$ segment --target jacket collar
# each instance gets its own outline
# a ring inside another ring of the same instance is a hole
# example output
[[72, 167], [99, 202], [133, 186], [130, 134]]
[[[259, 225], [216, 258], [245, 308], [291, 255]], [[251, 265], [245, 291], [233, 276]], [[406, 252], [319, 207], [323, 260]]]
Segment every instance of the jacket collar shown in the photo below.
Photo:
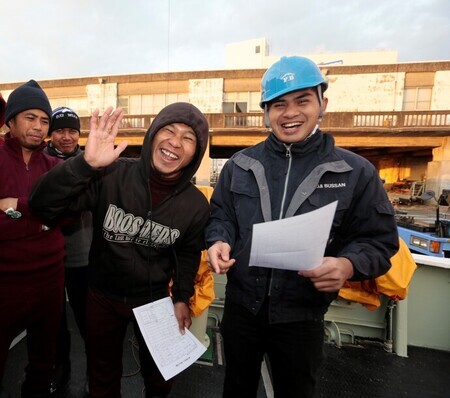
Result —
[[272, 150], [285, 156], [288, 149], [290, 147], [291, 156], [297, 157], [304, 156], [315, 151], [321, 157], [330, 152], [334, 145], [334, 141], [333, 137], [327, 134], [323, 134], [319, 128], [317, 131], [306, 140], [290, 144], [287, 144], [280, 142], [272, 131], [266, 140], [267, 147]]

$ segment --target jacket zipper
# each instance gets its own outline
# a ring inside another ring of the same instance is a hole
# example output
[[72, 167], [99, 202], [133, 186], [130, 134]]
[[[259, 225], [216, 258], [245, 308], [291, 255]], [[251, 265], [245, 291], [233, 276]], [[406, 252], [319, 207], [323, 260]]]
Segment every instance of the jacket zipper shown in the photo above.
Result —
[[[291, 150], [292, 143], [288, 145], [284, 144], [286, 148], [286, 153], [285, 155], [287, 159], [288, 157], [288, 166], [286, 175], [285, 180], [283, 194], [281, 203], [279, 219], [281, 220], [283, 217], [283, 211], [287, 193], [287, 190], [289, 179], [292, 161]], [[271, 269], [270, 276], [270, 280], [268, 294], [270, 297], [272, 288], [273, 280], [273, 269]]]
[[288, 145], [285, 145], [286, 149], [286, 156], [288, 159], [288, 167], [285, 180], [284, 187], [283, 195], [281, 204], [279, 220], [283, 218], [283, 211], [286, 198], [288, 182], [290, 174], [291, 164], [292, 163], [291, 148], [292, 144]]

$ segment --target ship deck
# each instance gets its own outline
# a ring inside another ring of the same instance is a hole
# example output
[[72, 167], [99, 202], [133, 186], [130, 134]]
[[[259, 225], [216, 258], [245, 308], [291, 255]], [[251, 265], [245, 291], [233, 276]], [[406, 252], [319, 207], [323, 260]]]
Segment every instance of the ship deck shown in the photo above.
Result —
[[[350, 345], [344, 345], [339, 348], [331, 344], [325, 344], [326, 359], [320, 373], [317, 397], [324, 398], [397, 398], [401, 397], [416, 398], [449, 398], [450, 382], [448, 375], [450, 367], [450, 352], [410, 346], [408, 348], [408, 357], [401, 357], [394, 354], [385, 352], [379, 342], [366, 340]], [[201, 360], [177, 376], [169, 398], [220, 398], [224, 373], [223, 358], [220, 341], [220, 333], [216, 327], [211, 327], [207, 330], [211, 337], [210, 348]], [[73, 320], [71, 309], [68, 306], [69, 325], [72, 335], [71, 359], [72, 363], [71, 381], [68, 390], [57, 396], [72, 398], [81, 398], [85, 396], [85, 381], [86, 363], [83, 344]], [[143, 397], [143, 381], [140, 375], [135, 346], [131, 327], [124, 343], [124, 375], [122, 381], [122, 397], [127, 398], [136, 398]], [[24, 338], [11, 349], [3, 382], [13, 398], [20, 397], [20, 386], [23, 380], [26, 361], [26, 346]], [[261, 380], [258, 398], [273, 398], [270, 382], [265, 385]]]

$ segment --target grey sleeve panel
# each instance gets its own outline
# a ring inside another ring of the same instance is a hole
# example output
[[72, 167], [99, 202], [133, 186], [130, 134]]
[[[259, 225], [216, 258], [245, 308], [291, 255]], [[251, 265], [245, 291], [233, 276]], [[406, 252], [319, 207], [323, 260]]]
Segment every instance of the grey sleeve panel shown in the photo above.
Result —
[[271, 209], [271, 205], [270, 194], [264, 168], [262, 164], [257, 160], [243, 154], [238, 154], [233, 160], [235, 164], [241, 168], [246, 171], [251, 170], [254, 175], [259, 189], [260, 195], [260, 201], [263, 217], [265, 222], [272, 221]]
[[343, 160], [321, 164], [314, 168], [308, 176], [304, 179], [295, 192], [290, 203], [285, 215], [285, 217], [292, 217], [305, 200], [312, 194], [317, 187], [322, 176], [327, 172], [341, 173], [350, 171], [354, 169]]

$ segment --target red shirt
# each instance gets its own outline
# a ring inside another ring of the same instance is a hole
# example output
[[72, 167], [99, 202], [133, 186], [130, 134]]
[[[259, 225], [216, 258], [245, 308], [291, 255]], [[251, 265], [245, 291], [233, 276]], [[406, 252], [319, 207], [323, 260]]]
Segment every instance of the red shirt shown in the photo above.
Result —
[[64, 239], [59, 227], [55, 228], [49, 228], [45, 226], [43, 221], [32, 215], [28, 203], [28, 198], [32, 188], [40, 176], [61, 161], [42, 152], [46, 145], [45, 142], [33, 153], [27, 166], [23, 160], [22, 149], [19, 142], [6, 133], [4, 145], [0, 145], [0, 198], [12, 197], [18, 199], [17, 211], [21, 213], [20, 218], [13, 218], [0, 210], [0, 279], [6, 283], [6, 278], [15, 276], [35, 278], [37, 271], [46, 270], [47, 274], [58, 274], [65, 254], [64, 247]]

